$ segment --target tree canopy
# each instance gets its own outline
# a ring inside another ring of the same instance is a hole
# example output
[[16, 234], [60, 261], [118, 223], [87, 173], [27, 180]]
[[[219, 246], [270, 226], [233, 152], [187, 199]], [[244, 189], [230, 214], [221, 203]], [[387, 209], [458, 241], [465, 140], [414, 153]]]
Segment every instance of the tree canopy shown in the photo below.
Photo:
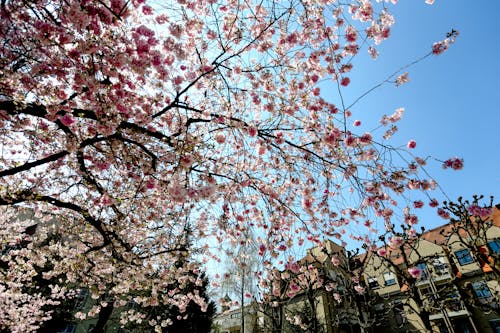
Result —
[[[48, 261], [54, 266], [43, 277], [47, 279], [64, 274], [70, 284], [87, 286], [95, 299], [108, 294], [119, 303], [133, 290], [158, 289], [188, 280], [193, 267], [171, 269], [193, 239], [204, 255], [217, 259], [216, 253], [208, 251], [219, 243], [237, 244], [247, 228], [254, 228], [255, 244], [267, 267], [295, 244], [320, 242], [324, 236], [346, 238], [344, 226], [351, 224], [366, 225], [369, 234], [371, 217], [391, 222], [394, 204], [410, 190], [430, 190], [436, 183], [420, 170], [426, 161], [409, 153], [416, 143], [411, 140], [406, 148], [393, 148], [389, 141], [404, 110], [389, 110], [375, 127], [383, 128], [375, 133], [356, 130], [363, 119], [351, 119], [351, 107], [342, 99], [342, 92], [349, 88], [353, 59], [362, 51], [376, 58], [378, 45], [388, 37], [394, 20], [386, 2], [318, 0], [296, 1], [183, 0], [163, 2], [112, 0], [88, 1], [64, 0], [11, 1], [0, 2], [0, 205], [4, 207], [0, 221], [1, 246], [9, 244], [11, 250], [2, 250], [2, 260], [10, 265], [0, 270], [0, 304], [14, 304], [20, 310], [13, 314], [8, 306], [0, 306], [0, 327], [19, 333], [33, 330], [51, 314], [41, 315], [36, 311], [69, 291], [55, 283], [51, 296], [27, 295], [20, 286], [30, 286], [38, 267]], [[202, 297], [174, 289], [167, 295], [141, 298], [142, 305], [167, 304], [184, 310], [191, 300], [205, 307]], [[27, 226], [9, 217], [14, 206], [34, 209], [38, 221], [36, 234], [29, 235], [29, 246], [15, 248]], [[428, 55], [443, 53], [458, 35], [454, 30], [442, 41], [435, 43]], [[408, 80], [407, 73], [397, 72], [386, 81], [400, 86]], [[445, 166], [460, 170], [463, 162], [457, 158], [446, 161]], [[78, 316], [96, 315], [104, 304]], [[411, 224], [415, 220], [409, 209], [404, 220]]]

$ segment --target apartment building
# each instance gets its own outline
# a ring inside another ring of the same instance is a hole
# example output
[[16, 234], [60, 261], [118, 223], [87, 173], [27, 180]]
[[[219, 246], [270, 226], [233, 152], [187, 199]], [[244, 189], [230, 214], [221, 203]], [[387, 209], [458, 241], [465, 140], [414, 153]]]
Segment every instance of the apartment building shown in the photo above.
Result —
[[[379, 325], [389, 332], [427, 332], [429, 327], [424, 321], [429, 320], [432, 332], [459, 332], [500, 333], [500, 286], [499, 282], [500, 218], [497, 205], [494, 211], [493, 218], [484, 225], [467, 224], [467, 228], [463, 225], [449, 224], [427, 231], [412, 243], [394, 249], [387, 247], [383, 256], [376, 253], [368, 253], [363, 274], [370, 292], [379, 297], [374, 307], [381, 315]], [[413, 277], [408, 271], [413, 271]]]
[[[500, 333], [500, 212], [497, 204], [490, 220], [480, 225], [478, 221], [468, 225], [447, 224], [425, 232], [415, 239], [398, 248], [385, 247], [383, 252], [370, 252], [352, 258], [341, 246], [329, 241], [322, 246], [310, 249], [305, 257], [297, 262], [298, 267], [307, 267], [307, 270], [296, 270], [298, 274], [292, 275], [289, 268], [276, 273], [274, 283], [279, 285], [279, 292], [255, 308], [260, 318], [251, 330], [245, 329], [246, 333], [265, 332], [273, 333], [284, 332], [288, 333], [301, 331], [328, 333], [416, 332], [457, 333]], [[295, 293], [288, 293], [294, 285], [301, 290]], [[238, 332], [236, 323], [232, 329], [224, 332]], [[321, 286], [313, 283], [316, 278], [322, 281]], [[311, 327], [311, 316], [318, 323]]]
[[[361, 286], [363, 282], [352, 278], [357, 275], [355, 262], [356, 258], [346, 252], [345, 248], [331, 241], [327, 241], [320, 247], [315, 247], [308, 250], [305, 256], [296, 262], [287, 264], [284, 270], [273, 272], [274, 277], [271, 282], [269, 293], [265, 295], [263, 302], [253, 303], [251, 309], [245, 312], [245, 333], [297, 333], [301, 332], [318, 333], [350, 333], [375, 332], [371, 328], [374, 322], [370, 320], [366, 295], [356, 292], [353, 288], [354, 284]], [[241, 312], [238, 308], [231, 311], [225, 311], [214, 319], [214, 332], [227, 333], [241, 332]]]
[[[212, 326], [212, 332], [217, 333], [242, 333], [243, 331], [246, 333], [255, 333], [260, 332], [260, 329], [263, 325], [263, 319], [262, 314], [257, 303], [253, 302], [252, 303], [243, 307], [230, 310], [228, 309], [214, 318]], [[241, 329], [244, 324], [244, 330]]]

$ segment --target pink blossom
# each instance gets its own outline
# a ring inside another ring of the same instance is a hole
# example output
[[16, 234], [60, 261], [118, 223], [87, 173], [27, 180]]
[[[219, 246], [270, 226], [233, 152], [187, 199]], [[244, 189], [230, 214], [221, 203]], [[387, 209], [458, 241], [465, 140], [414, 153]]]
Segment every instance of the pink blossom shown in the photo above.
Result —
[[62, 124], [66, 126], [71, 126], [72, 124], [76, 122], [76, 121], [73, 117], [73, 116], [67, 113], [66, 113], [61, 117], [59, 118]]
[[432, 49], [432, 53], [436, 55], [438, 55], [442, 53], [448, 49], [448, 45], [442, 41], [441, 41], [433, 44]]
[[142, 7], [142, 11], [144, 15], [152, 15], [153, 13], [153, 8], [147, 5], [145, 5]]
[[350, 83], [350, 78], [348, 77], [343, 77], [341, 80], [340, 84], [343, 86], [348, 86]]
[[410, 149], [414, 149], [416, 146], [416, 142], [415, 140], [411, 140], [407, 143], [407, 147]]
[[468, 207], [468, 211], [471, 216], [477, 216], [483, 219], [489, 217], [492, 213], [493, 211], [491, 207], [480, 207], [480, 206], [476, 204], [473, 204]]
[[415, 161], [420, 165], [425, 166], [426, 164], [426, 160], [419, 157], [415, 157]]
[[451, 30], [453, 31], [449, 32], [444, 40], [434, 43], [432, 47], [432, 52], [434, 55], [438, 55], [442, 53], [448, 49], [450, 44], [454, 43], [456, 38], [459, 33], [455, 30]]
[[449, 212], [448, 212], [442, 208], [438, 208], [437, 212], [438, 216], [439, 216], [444, 219], [449, 219], [450, 217], [450, 216]]
[[349, 136], [348, 134], [344, 140], [344, 144], [348, 147], [355, 147], [357, 144], [358, 140], [353, 136], [349, 134]]
[[415, 201], [413, 203], [414, 208], [422, 208], [424, 205], [423, 201], [419, 200]]
[[154, 189], [156, 186], [156, 181], [153, 179], [151, 178], [147, 180], [145, 184], [147, 189]]
[[392, 248], [397, 248], [402, 245], [403, 241], [403, 239], [399, 236], [394, 236], [389, 239], [389, 246]]
[[356, 125], [356, 127], [361, 125], [361, 121], [359, 120], [355, 120], [353, 124], [355, 127]]
[[421, 182], [416, 179], [409, 179], [407, 185], [408, 188], [412, 190], [416, 190], [420, 188], [421, 184]]
[[389, 116], [385, 115], [382, 117], [381, 122], [382, 125], [387, 125], [391, 123], [395, 123], [401, 119], [404, 112], [404, 108], [398, 108], [393, 114]]
[[314, 199], [310, 197], [306, 196], [302, 198], [302, 207], [307, 211], [311, 211], [313, 207], [314, 201]]
[[332, 145], [336, 143], [341, 137], [342, 135], [341, 131], [337, 128], [336, 127], [332, 129], [323, 136], [322, 141], [327, 144]]
[[406, 233], [407, 233], [408, 237], [413, 238], [415, 238], [417, 235], [417, 233], [415, 229], [413, 228], [409, 228], [411, 229], [408, 229]]
[[95, 162], [95, 165], [99, 171], [104, 171], [109, 169], [111, 165], [109, 162], [101, 162], [97, 161], [99, 162]]
[[154, 31], [150, 29], [144, 25], [141, 25], [135, 29], [136, 32], [141, 35], [147, 37], [152, 37], [155, 35]]
[[459, 157], [455, 157], [447, 160], [443, 163], [443, 169], [451, 168], [454, 170], [461, 170], [463, 167], [463, 159], [457, 158]]
[[355, 28], [356, 27], [351, 26], [347, 26], [346, 29], [345, 37], [348, 42], [355, 42], [358, 36], [357, 32]]
[[295, 262], [291, 263], [288, 263], [285, 267], [294, 273], [298, 273], [300, 268], [298, 264]]
[[177, 76], [173, 78], [173, 82], [175, 85], [179, 85], [183, 83], [184, 79], [182, 76]]
[[371, 1], [362, 1], [359, 7], [354, 6], [350, 6], [353, 13], [353, 18], [356, 19], [361, 20], [359, 21], [364, 22], [372, 20], [374, 11], [372, 5]]
[[373, 58], [371, 59], [376, 59], [378, 56], [378, 51], [372, 46], [371, 45], [368, 49], [368, 51], [370, 55]]
[[363, 294], [365, 292], [365, 288], [359, 285], [355, 285], [354, 288], [355, 291], [359, 294]]
[[439, 206], [439, 202], [435, 199], [431, 199], [429, 203], [429, 206], [434, 208], [435, 207]]
[[110, 197], [107, 195], [103, 195], [101, 199], [102, 204], [105, 206], [109, 206], [113, 204], [114, 202], [114, 200]]
[[276, 144], [280, 145], [284, 143], [285, 141], [284, 136], [283, 138], [283, 133], [280, 132], [276, 134], [276, 136], [275, 140]]
[[182, 167], [187, 168], [188, 168], [194, 163], [194, 159], [192, 155], [190, 154], [186, 154], [180, 157], [179, 163]]
[[420, 268], [415, 266], [416, 267], [412, 267], [408, 268], [408, 271], [410, 275], [414, 278], [420, 278], [422, 272]]
[[372, 135], [370, 133], [366, 132], [359, 138], [359, 144], [365, 146], [371, 143], [372, 141]]
[[396, 86], [400, 86], [408, 82], [409, 82], [409, 74], [406, 72], [397, 77], [395, 81]]
[[249, 126], [251, 127], [248, 127], [247, 131], [250, 137], [254, 137], [257, 136], [258, 132], [257, 128], [253, 126]]
[[214, 138], [215, 138], [216, 142], [219, 144], [223, 144], [225, 142], [226, 138], [224, 134], [220, 133], [219, 133], [217, 134], [216, 134]]
[[181, 183], [177, 181], [171, 181], [167, 189], [169, 194], [171, 197], [175, 202], [184, 202], [187, 198], [187, 191]]
[[340, 261], [338, 257], [337, 256], [333, 256], [331, 259], [331, 261], [334, 266], [338, 266], [340, 263]]
[[404, 216], [405, 222], [405, 223], [409, 225], [414, 225], [418, 223], [418, 217], [416, 215], [412, 214], [408, 214]]

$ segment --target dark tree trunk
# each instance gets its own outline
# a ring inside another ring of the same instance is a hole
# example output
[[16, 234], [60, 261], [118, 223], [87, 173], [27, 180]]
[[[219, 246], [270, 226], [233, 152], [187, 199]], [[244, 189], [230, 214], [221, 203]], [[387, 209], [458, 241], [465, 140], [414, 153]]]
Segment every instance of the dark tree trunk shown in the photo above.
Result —
[[105, 331], [105, 327], [111, 315], [114, 308], [113, 303], [114, 302], [108, 302], [107, 306], [102, 308], [99, 314], [98, 320], [92, 332], [95, 333], [104, 333]]

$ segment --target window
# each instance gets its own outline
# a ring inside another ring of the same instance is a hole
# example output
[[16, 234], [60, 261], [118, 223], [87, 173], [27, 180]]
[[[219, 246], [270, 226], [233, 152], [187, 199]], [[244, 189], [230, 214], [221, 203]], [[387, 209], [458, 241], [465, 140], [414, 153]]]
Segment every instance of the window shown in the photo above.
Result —
[[444, 301], [443, 306], [444, 304], [446, 308], [451, 311], [457, 311], [464, 310], [464, 306], [462, 302], [458, 293], [458, 292], [454, 291], [446, 294], [442, 297], [442, 301]]
[[490, 325], [493, 330], [494, 333], [500, 333], [500, 319], [495, 319], [490, 321], [489, 320]]
[[432, 298], [434, 295], [435, 294], [431, 286], [427, 285], [429, 286], [419, 288], [419, 292], [422, 299], [428, 298]]
[[383, 312], [385, 310], [385, 306], [384, 303], [378, 303], [373, 306], [373, 308], [375, 311], [376, 312]]
[[126, 305], [126, 308], [129, 309], [135, 309], [137, 305], [137, 303], [132, 299], [133, 300], [129, 300]]
[[455, 255], [460, 265], [464, 265], [469, 264], [473, 262], [473, 259], [468, 249], [464, 249], [455, 252]]
[[396, 323], [398, 326], [402, 326], [408, 322], [405, 311], [404, 310], [404, 306], [401, 300], [395, 300], [393, 304], [393, 310], [395, 318]]
[[426, 263], [418, 263], [417, 266], [421, 271], [420, 280], [427, 280], [428, 278], [428, 268]]
[[496, 240], [489, 242], [488, 241], [488, 246], [493, 253], [495, 254], [499, 254], [500, 252], [500, 239], [496, 239]]
[[493, 298], [490, 290], [486, 282], [484, 281], [478, 281], [472, 283], [472, 287], [480, 303], [485, 304], [489, 304], [492, 300]]
[[449, 273], [448, 268], [448, 266], [444, 257], [438, 257], [433, 259], [432, 260], [432, 264], [435, 272], [440, 275]]
[[396, 283], [396, 277], [394, 273], [390, 272], [385, 272], [384, 275], [385, 286], [389, 286], [397, 284]]
[[368, 277], [368, 282], [369, 288], [374, 289], [379, 288], [380, 286], [377, 279], [373, 277]]
[[68, 325], [61, 331], [58, 332], [60, 333], [74, 333], [76, 329], [76, 325], [74, 324], [70, 324]]
[[75, 304], [74, 308], [78, 310], [78, 309], [82, 309], [84, 306], [88, 297], [89, 292], [88, 289], [84, 288], [82, 289], [80, 289], [79, 293], [76, 297], [75, 300]]

